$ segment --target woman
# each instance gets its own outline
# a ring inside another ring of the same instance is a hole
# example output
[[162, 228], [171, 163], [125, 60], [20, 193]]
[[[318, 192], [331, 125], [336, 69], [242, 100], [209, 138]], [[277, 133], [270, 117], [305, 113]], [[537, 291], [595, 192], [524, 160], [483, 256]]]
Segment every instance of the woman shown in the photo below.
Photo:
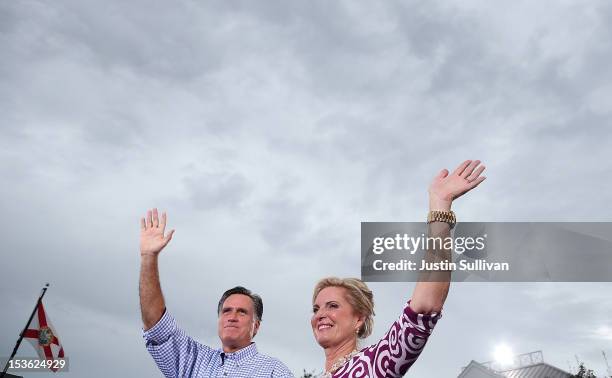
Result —
[[[448, 292], [450, 281], [450, 272], [432, 272], [420, 278], [416, 285], [411, 299], [406, 304], [399, 318], [379, 342], [358, 351], [356, 339], [368, 337], [372, 331], [374, 310], [373, 295], [365, 283], [357, 279], [326, 278], [316, 284], [313, 296], [313, 313], [311, 324], [315, 338], [325, 352], [325, 376], [336, 378], [371, 377], [402, 377], [417, 359], [434, 327], [440, 317], [440, 313]], [[450, 236], [450, 230], [454, 225], [454, 213], [450, 212], [452, 201], [479, 185], [486, 178], [480, 176], [484, 170], [484, 166], [479, 167], [480, 161], [466, 160], [451, 175], [445, 168], [434, 179], [429, 189], [429, 213], [430, 233], [440, 237]]]

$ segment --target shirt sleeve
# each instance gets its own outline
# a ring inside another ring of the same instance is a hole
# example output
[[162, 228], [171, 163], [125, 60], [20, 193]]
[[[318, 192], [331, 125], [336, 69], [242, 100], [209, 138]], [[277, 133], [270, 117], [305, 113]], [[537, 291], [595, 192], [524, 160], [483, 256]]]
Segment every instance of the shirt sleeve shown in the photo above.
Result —
[[361, 351], [370, 361], [371, 367], [375, 372], [374, 376], [397, 377], [402, 377], [418, 358], [434, 328], [437, 322], [441, 317], [440, 313], [424, 314], [420, 314], [413, 311], [410, 307], [410, 301], [408, 301], [405, 306], [401, 315], [391, 326], [389, 330], [379, 342]]
[[198, 357], [203, 358], [202, 354], [212, 355], [212, 349], [195, 341], [190, 337], [186, 335], [184, 331], [177, 326], [176, 321], [169, 313], [166, 309], [160, 320], [151, 328], [143, 332], [143, 337], [146, 344], [146, 348], [165, 377], [179, 377], [190, 376], [195, 370]]

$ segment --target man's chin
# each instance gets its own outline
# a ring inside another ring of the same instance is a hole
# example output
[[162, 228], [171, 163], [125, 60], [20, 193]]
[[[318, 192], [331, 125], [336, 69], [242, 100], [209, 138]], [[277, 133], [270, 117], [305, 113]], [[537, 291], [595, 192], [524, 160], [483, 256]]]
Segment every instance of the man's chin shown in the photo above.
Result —
[[225, 345], [236, 345], [240, 344], [240, 338], [235, 334], [228, 334], [226, 333], [222, 335], [221, 340], [224, 346]]

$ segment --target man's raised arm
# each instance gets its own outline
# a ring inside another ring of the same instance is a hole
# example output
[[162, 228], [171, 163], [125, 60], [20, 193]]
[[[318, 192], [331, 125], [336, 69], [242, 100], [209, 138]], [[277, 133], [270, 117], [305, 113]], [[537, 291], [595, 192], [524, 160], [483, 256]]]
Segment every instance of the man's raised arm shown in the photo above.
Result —
[[159, 219], [157, 208], [147, 211], [146, 217], [141, 219], [140, 249], [141, 261], [140, 283], [139, 288], [142, 319], [145, 331], [154, 326], [161, 318], [165, 309], [165, 303], [160, 285], [158, 265], [158, 256], [164, 247], [168, 244], [172, 237], [174, 230], [169, 231], [165, 236], [166, 218], [166, 213], [161, 213], [161, 220]]

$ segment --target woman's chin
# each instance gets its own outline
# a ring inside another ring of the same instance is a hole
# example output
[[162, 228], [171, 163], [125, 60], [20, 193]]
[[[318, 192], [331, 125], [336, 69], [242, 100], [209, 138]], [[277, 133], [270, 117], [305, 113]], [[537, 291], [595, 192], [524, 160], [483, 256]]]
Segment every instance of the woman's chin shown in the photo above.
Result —
[[325, 335], [315, 335], [315, 338], [317, 342], [321, 347], [325, 349], [332, 346], [334, 344], [333, 340]]

